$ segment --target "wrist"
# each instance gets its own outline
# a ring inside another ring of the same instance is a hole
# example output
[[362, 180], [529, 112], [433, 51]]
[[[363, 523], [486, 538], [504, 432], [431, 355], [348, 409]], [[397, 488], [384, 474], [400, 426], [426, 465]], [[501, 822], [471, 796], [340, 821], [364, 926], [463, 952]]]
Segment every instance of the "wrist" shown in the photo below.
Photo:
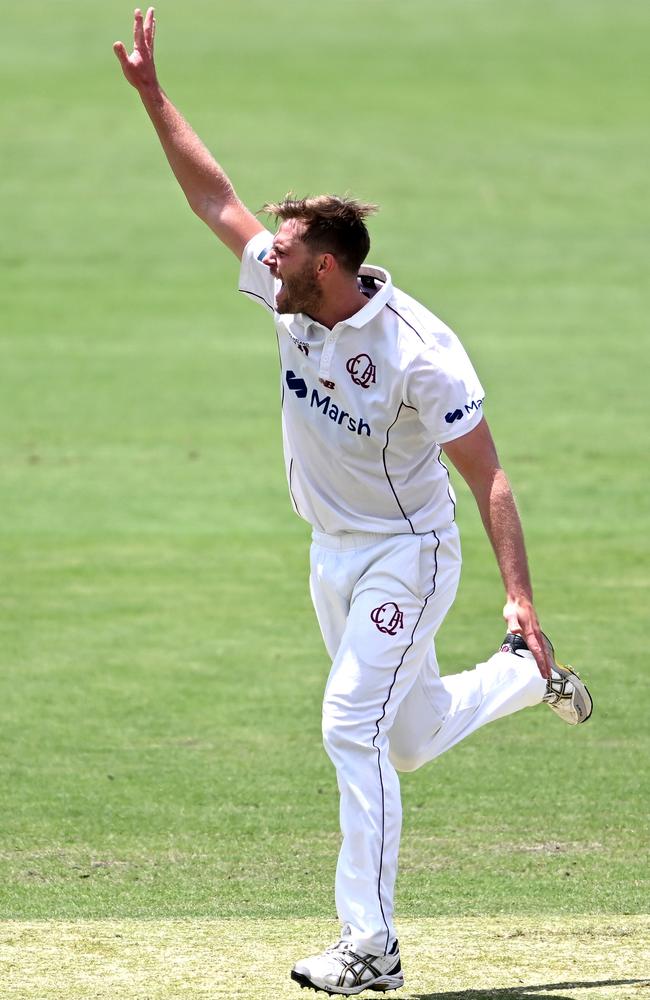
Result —
[[157, 79], [138, 85], [138, 92], [141, 99], [146, 108], [162, 108], [165, 102], [165, 95]]
[[534, 607], [531, 593], [523, 593], [520, 591], [509, 591], [507, 595], [504, 610], [504, 617], [508, 617], [512, 615], [517, 615], [521, 612], [525, 613], [530, 612]]

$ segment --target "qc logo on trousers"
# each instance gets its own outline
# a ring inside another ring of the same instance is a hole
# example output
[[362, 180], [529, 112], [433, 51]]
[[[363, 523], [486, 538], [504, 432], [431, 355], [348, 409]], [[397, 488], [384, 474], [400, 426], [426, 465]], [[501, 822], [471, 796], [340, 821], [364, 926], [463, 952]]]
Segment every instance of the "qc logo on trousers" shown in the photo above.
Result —
[[373, 610], [370, 615], [371, 619], [380, 632], [391, 635], [396, 635], [397, 631], [404, 628], [403, 618], [403, 614], [395, 602], [386, 602]]

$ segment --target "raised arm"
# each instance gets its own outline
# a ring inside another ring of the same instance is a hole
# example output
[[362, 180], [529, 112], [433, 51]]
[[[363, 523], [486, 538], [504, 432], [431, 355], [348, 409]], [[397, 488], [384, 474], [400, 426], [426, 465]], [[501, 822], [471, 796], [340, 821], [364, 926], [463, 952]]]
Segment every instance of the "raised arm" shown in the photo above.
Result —
[[212, 230], [223, 243], [240, 259], [247, 242], [258, 232], [264, 228], [257, 218], [240, 202], [228, 177], [190, 126], [167, 97], [158, 82], [154, 60], [154, 46], [155, 26], [154, 8], [150, 6], [144, 18], [140, 9], [135, 9], [133, 53], [129, 56], [122, 42], [116, 42], [113, 47], [126, 79], [138, 92], [157, 133], [172, 170], [185, 194], [191, 208]]
[[522, 634], [539, 667], [542, 676], [549, 678], [551, 665], [533, 604], [533, 598], [522, 528], [514, 498], [505, 473], [501, 467], [487, 422], [483, 419], [471, 432], [442, 446], [445, 452], [472, 490], [488, 536], [494, 550], [506, 591], [504, 614], [509, 631]]

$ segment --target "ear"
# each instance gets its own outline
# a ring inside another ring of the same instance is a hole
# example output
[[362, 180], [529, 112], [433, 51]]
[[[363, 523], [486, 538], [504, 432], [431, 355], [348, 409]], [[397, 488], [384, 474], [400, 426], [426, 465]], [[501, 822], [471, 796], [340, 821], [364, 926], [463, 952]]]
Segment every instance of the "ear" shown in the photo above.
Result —
[[322, 278], [332, 273], [338, 266], [336, 259], [332, 253], [324, 253], [319, 255], [316, 270], [318, 277]]

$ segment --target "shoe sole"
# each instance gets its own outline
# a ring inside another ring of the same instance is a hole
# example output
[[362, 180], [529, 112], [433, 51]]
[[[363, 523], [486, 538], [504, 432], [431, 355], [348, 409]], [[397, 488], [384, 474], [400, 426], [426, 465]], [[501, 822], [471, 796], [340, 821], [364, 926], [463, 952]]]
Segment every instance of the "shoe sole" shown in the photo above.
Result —
[[[573, 709], [575, 710], [579, 717], [575, 722], [569, 722], [569, 724], [576, 725], [585, 723], [591, 716], [593, 712], [593, 700], [586, 686], [579, 676], [576, 671], [569, 667], [556, 662], [556, 668], [563, 677], [569, 679], [574, 688], [574, 693], [569, 700]], [[556, 710], [557, 704], [561, 703], [562, 698], [559, 703], [554, 704], [549, 702], [548, 704], [550, 708]]]
[[303, 988], [308, 988], [318, 992], [323, 992], [329, 995], [343, 995], [348, 996], [358, 994], [366, 990], [370, 990], [378, 992], [386, 992], [398, 989], [404, 986], [404, 979], [402, 975], [392, 975], [383, 976], [371, 983], [365, 983], [355, 987], [349, 988], [344, 987], [332, 988], [316, 984], [305, 975], [291, 970], [291, 979]]
[[[564, 721], [571, 725], [577, 725], [585, 723], [591, 716], [593, 712], [593, 700], [586, 686], [577, 672], [571, 667], [558, 662], [555, 657], [553, 644], [546, 634], [542, 634], [550, 650], [551, 656], [559, 673], [564, 677], [570, 679], [574, 687], [575, 694], [582, 703], [574, 702], [574, 695], [570, 700], [572, 705], [579, 717], [576, 721], [567, 720], [560, 716]], [[558, 714], [557, 707], [558, 701], [554, 704], [547, 702], [548, 706]]]

